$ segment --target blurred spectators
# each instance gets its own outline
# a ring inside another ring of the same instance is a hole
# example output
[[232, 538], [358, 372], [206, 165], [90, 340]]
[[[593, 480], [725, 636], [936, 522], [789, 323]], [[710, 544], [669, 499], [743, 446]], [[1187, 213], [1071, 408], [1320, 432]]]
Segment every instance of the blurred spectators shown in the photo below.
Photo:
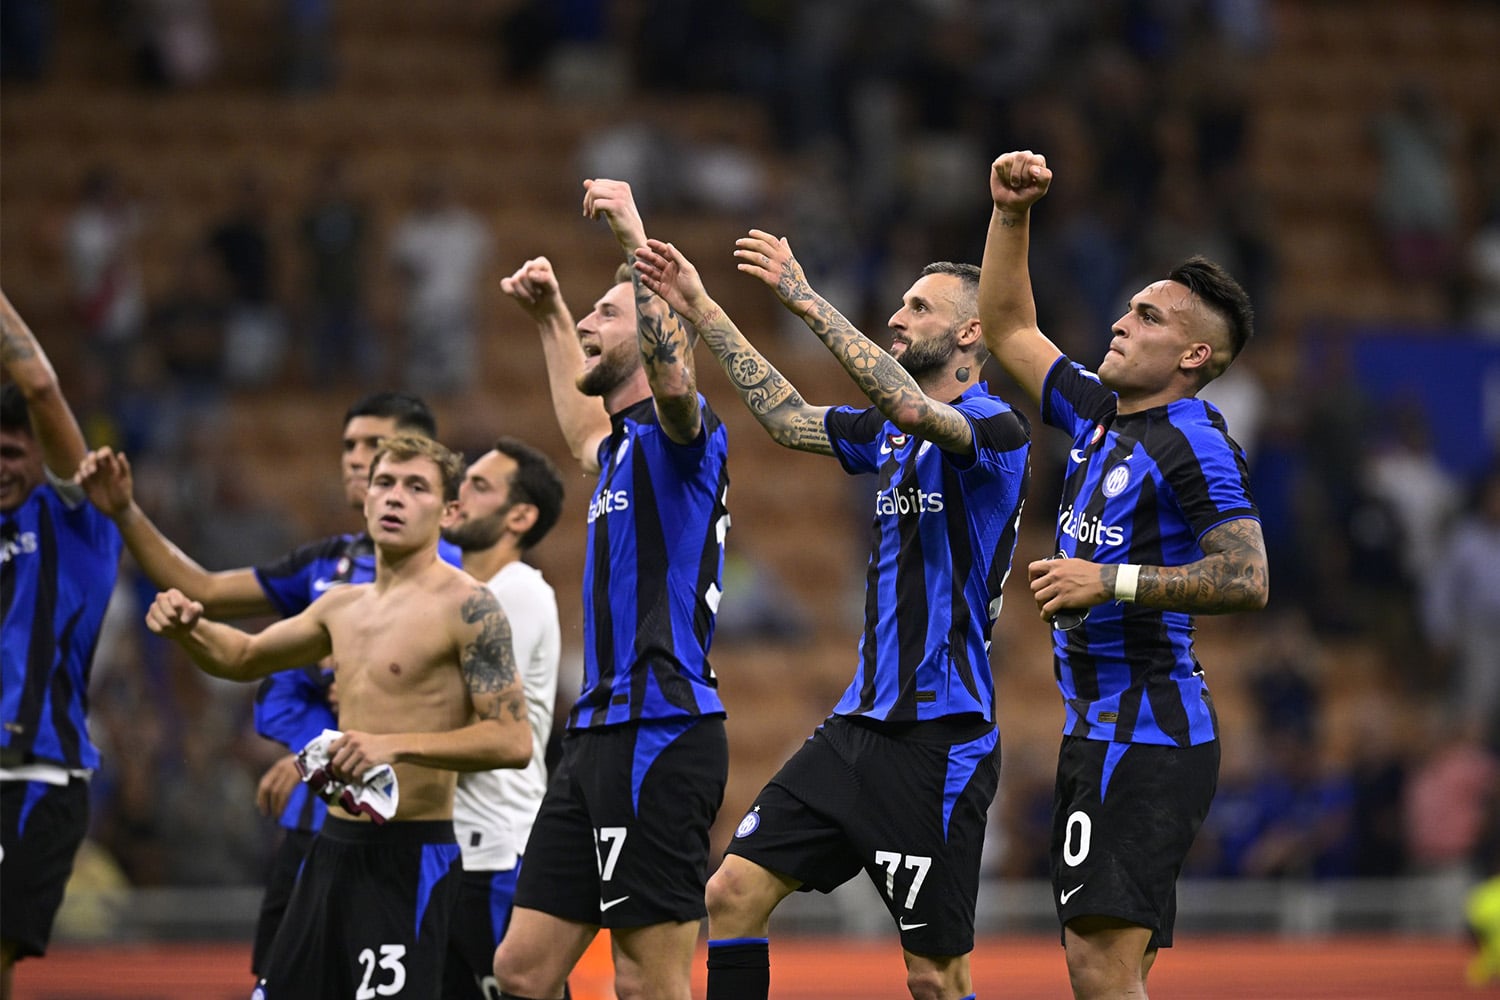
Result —
[[127, 0], [119, 6], [135, 44], [138, 80], [149, 86], [167, 89], [187, 88], [205, 82], [218, 69], [219, 47], [209, 0]]
[[1419, 583], [1436, 561], [1440, 540], [1462, 503], [1463, 490], [1458, 478], [1446, 470], [1435, 453], [1429, 422], [1421, 403], [1414, 400], [1397, 400], [1386, 407], [1383, 439], [1375, 440], [1367, 461], [1365, 486], [1369, 493], [1387, 503], [1399, 521], [1402, 538], [1402, 564], [1406, 577]]
[[420, 170], [413, 183], [413, 204], [392, 235], [388, 254], [404, 283], [404, 352], [398, 357], [400, 383], [406, 388], [420, 394], [441, 397], [465, 391], [475, 384], [479, 371], [477, 336], [479, 289], [492, 255], [492, 235], [477, 215], [459, 201], [451, 176], [437, 167]]
[[368, 209], [349, 187], [347, 165], [342, 157], [328, 157], [316, 169], [311, 196], [303, 209], [299, 233], [305, 266], [306, 323], [309, 373], [312, 383], [321, 389], [333, 383], [368, 383], [380, 369], [381, 359], [366, 317], [365, 284], [369, 230]]
[[142, 210], [127, 196], [119, 173], [110, 165], [93, 167], [84, 178], [79, 201], [67, 223], [67, 244], [75, 306], [91, 348], [97, 352], [107, 371], [120, 372], [129, 354], [139, 341], [147, 309], [136, 244], [142, 228]]
[[273, 241], [270, 229], [270, 208], [263, 178], [254, 169], [244, 171], [234, 184], [233, 200], [227, 214], [209, 228], [208, 244], [217, 257], [226, 282], [227, 302], [224, 360], [224, 373], [231, 385], [256, 386], [268, 384], [281, 375], [286, 360], [288, 335], [285, 316], [275, 296], [274, 281]]
[[283, 0], [282, 87], [291, 95], [306, 95], [322, 92], [334, 83], [335, 69], [333, 50], [334, 8], [332, 0]]
[[166, 375], [185, 391], [212, 398], [222, 390], [224, 371], [225, 328], [227, 315], [222, 282], [207, 248], [195, 241], [180, 252], [172, 286], [152, 307], [148, 329], [150, 340], [157, 346]]
[[56, 24], [56, 12], [52, 0], [6, 0], [0, 7], [0, 79], [16, 82], [36, 82], [43, 79], [50, 65]]
[[1488, 725], [1495, 722], [1500, 711], [1500, 465], [1491, 469], [1482, 477], [1471, 508], [1452, 528], [1430, 566], [1423, 595], [1423, 613], [1428, 639], [1450, 669], [1446, 702], [1470, 721]]
[[1396, 277], [1448, 295], [1461, 237], [1455, 158], [1461, 136], [1455, 123], [1428, 87], [1411, 81], [1399, 87], [1391, 107], [1372, 122], [1371, 131], [1381, 163], [1381, 180], [1373, 207], [1385, 240], [1388, 261]]
[[1475, 869], [1476, 857], [1495, 805], [1494, 800], [1500, 785], [1500, 760], [1484, 740], [1482, 725], [1444, 711], [1431, 712], [1426, 752], [1416, 763], [1408, 783], [1405, 810], [1407, 844], [1415, 872], [1456, 875], [1467, 881], [1479, 874]]

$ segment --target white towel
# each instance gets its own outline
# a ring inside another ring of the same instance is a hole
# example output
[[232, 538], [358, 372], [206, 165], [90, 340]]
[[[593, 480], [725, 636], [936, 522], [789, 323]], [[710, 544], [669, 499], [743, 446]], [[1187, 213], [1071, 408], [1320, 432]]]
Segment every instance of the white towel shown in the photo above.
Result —
[[351, 814], [365, 814], [378, 825], [395, 816], [399, 802], [399, 791], [395, 772], [389, 764], [381, 764], [367, 770], [357, 782], [344, 782], [332, 777], [327, 770], [330, 762], [329, 745], [343, 734], [339, 731], [326, 729], [298, 752], [296, 762], [303, 781], [325, 802], [338, 804]]

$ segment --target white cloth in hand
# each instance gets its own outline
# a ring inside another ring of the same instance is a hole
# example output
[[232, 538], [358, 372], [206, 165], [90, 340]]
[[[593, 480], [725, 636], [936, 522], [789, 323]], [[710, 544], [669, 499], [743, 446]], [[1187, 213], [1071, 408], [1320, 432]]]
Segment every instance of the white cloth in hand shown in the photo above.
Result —
[[344, 782], [333, 777], [328, 770], [331, 760], [328, 746], [342, 735], [341, 731], [325, 729], [319, 736], [308, 742], [296, 756], [296, 764], [304, 782], [325, 802], [338, 804], [351, 814], [365, 814], [378, 825], [395, 816], [399, 802], [399, 790], [395, 772], [389, 764], [381, 764], [367, 770], [357, 782]]

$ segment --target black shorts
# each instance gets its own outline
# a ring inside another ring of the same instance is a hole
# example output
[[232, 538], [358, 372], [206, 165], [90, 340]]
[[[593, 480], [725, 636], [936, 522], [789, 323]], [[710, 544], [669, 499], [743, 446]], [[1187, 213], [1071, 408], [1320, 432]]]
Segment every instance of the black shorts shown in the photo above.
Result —
[[945, 956], [965, 955], [973, 949], [975, 910], [987, 815], [997, 789], [1000, 764], [999, 737], [993, 725], [981, 722], [934, 722], [888, 726], [835, 717], [829, 718], [768, 783], [738, 827], [726, 852], [802, 882], [801, 889], [830, 892], [863, 870], [875, 884], [899, 930], [903, 948], [919, 955]]
[[597, 729], [569, 731], [530, 836], [516, 891], [515, 905], [581, 924], [624, 928], [703, 919], [710, 829], [722, 801], [729, 762], [723, 717], [712, 716], [662, 722], [629, 723]]
[[1218, 740], [1190, 747], [1115, 743], [1064, 736], [1059, 754], [1053, 813], [1051, 864], [1054, 899], [1061, 924], [1082, 916], [1112, 916], [1152, 930], [1152, 947], [1171, 947], [1176, 909], [1176, 881], [1191, 846], [1206, 816], [1216, 789], [1220, 756]]
[[257, 975], [263, 974], [265, 960], [286, 911], [295, 883], [303, 862], [316, 835], [314, 831], [283, 829], [283, 836], [272, 859], [257, 920], [252, 951], [251, 971]]
[[500, 994], [492, 970], [495, 951], [508, 926], [520, 868], [519, 864], [506, 871], [466, 870], [462, 873], [460, 893], [451, 928], [444, 977], [443, 1000], [495, 1000]]
[[44, 955], [78, 849], [86, 833], [89, 816], [88, 782], [75, 776], [65, 786], [21, 780], [0, 782], [0, 889], [0, 938], [17, 946], [17, 958]]
[[461, 859], [450, 821], [389, 822], [381, 826], [329, 817], [313, 842], [276, 937], [265, 960], [266, 968], [254, 1000], [323, 1000], [334, 997], [399, 995], [404, 1000], [436, 1000], [440, 997], [444, 959], [451, 919], [459, 891]]

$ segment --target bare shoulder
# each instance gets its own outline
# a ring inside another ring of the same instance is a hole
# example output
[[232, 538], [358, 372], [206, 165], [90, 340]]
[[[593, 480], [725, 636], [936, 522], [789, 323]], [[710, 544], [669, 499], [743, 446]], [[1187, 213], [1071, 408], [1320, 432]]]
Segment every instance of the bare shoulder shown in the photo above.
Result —
[[331, 616], [346, 613], [356, 608], [362, 600], [373, 595], [374, 591], [373, 584], [362, 583], [360, 584], [341, 584], [331, 587], [309, 605], [305, 613], [326, 619]]

